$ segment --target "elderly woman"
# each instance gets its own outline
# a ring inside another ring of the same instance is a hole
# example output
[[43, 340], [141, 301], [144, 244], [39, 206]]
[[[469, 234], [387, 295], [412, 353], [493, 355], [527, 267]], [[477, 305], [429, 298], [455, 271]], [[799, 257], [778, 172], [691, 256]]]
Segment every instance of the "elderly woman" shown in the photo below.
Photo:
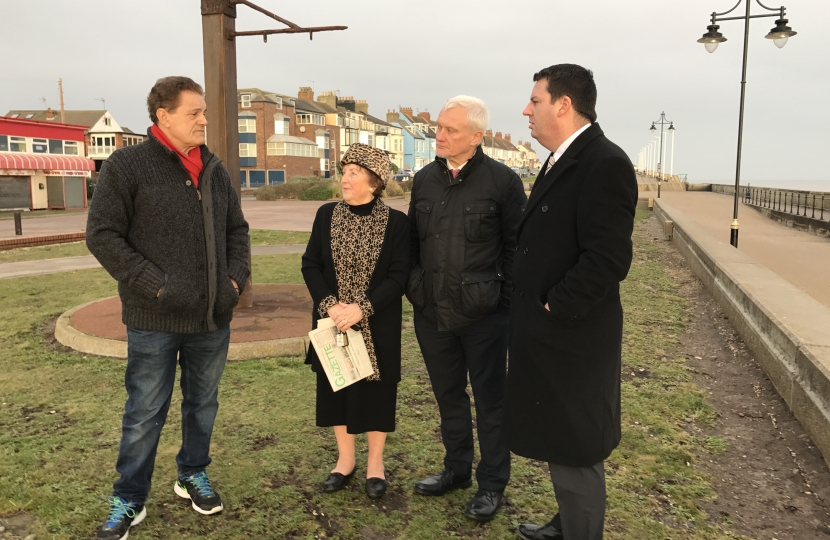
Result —
[[375, 374], [337, 392], [333, 391], [312, 346], [305, 360], [317, 374], [316, 407], [316, 424], [320, 427], [333, 427], [339, 453], [336, 465], [322, 484], [325, 492], [338, 491], [347, 485], [356, 471], [355, 434], [367, 433], [368, 452], [365, 491], [373, 499], [382, 497], [387, 487], [383, 458], [383, 452], [387, 433], [394, 431], [397, 385], [400, 380], [402, 297], [409, 271], [409, 221], [403, 212], [391, 209], [380, 199], [391, 173], [390, 163], [383, 150], [356, 143], [351, 145], [340, 163], [343, 201], [322, 205], [316, 215], [310, 239], [302, 259], [302, 273], [313, 300], [312, 324], [315, 329], [319, 318], [330, 317], [342, 332], [356, 324], [361, 329]]

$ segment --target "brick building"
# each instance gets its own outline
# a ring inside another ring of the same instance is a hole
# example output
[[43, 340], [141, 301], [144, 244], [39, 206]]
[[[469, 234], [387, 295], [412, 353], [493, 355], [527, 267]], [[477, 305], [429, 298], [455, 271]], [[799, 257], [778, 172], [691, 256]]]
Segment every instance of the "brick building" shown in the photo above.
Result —
[[[238, 89], [238, 119], [240, 158], [240, 182], [243, 187], [257, 187], [270, 184], [279, 184], [294, 176], [317, 176], [321, 178], [330, 178], [334, 176], [333, 167], [339, 159], [339, 127], [326, 124], [327, 108], [309, 99], [302, 99], [266, 91], [256, 88]], [[314, 98], [309, 88], [301, 88], [300, 95]]]

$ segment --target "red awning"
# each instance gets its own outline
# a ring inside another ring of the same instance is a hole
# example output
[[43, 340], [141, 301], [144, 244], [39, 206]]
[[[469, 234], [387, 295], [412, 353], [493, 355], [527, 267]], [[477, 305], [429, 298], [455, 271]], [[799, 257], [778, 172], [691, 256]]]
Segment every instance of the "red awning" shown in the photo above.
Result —
[[42, 156], [26, 154], [14, 154], [0, 153], [0, 169], [23, 170], [95, 171], [95, 164], [93, 160], [77, 156]]

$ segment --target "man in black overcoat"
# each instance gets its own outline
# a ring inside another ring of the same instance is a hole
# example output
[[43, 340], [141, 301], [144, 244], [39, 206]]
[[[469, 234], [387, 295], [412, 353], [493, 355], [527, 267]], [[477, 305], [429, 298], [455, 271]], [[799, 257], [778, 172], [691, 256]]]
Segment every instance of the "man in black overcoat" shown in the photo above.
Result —
[[560, 514], [544, 526], [520, 525], [519, 534], [528, 540], [595, 540], [602, 539], [606, 499], [603, 463], [620, 441], [620, 381], [623, 316], [618, 284], [626, 277], [632, 260], [632, 234], [637, 194], [636, 174], [626, 153], [606, 138], [595, 119], [596, 88], [591, 71], [576, 65], [560, 64], [536, 72], [530, 102], [522, 113], [528, 117], [532, 136], [552, 153], [540, 171], [519, 224], [513, 270], [514, 290], [511, 298], [509, 364], [505, 405], [504, 433], [511, 452], [548, 463]]

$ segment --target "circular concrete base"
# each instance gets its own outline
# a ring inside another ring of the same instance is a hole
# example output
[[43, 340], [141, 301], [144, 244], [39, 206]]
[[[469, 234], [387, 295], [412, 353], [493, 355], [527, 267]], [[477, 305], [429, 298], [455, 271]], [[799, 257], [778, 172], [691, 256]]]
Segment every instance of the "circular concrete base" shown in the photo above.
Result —
[[[231, 341], [227, 359], [232, 361], [275, 356], [305, 356], [308, 345], [308, 332], [311, 326], [312, 301], [304, 285], [254, 284], [253, 308], [236, 309], [231, 324]], [[95, 301], [72, 308], [60, 316], [55, 326], [55, 338], [64, 345], [84, 353], [127, 359], [127, 329], [121, 321], [121, 302], [118, 296]]]

